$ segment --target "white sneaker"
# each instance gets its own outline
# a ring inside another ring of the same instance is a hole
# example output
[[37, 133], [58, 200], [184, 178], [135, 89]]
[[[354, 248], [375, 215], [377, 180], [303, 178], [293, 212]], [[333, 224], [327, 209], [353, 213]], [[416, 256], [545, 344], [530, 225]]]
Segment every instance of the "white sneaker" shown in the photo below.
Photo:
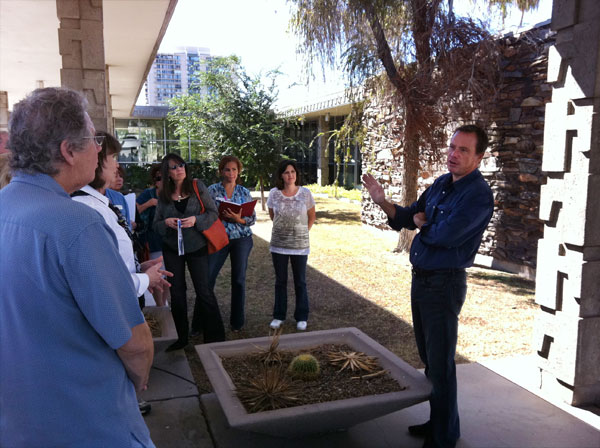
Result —
[[274, 319], [273, 319], [270, 324], [270, 328], [273, 329], [278, 329], [282, 326], [280, 325], [284, 322], [282, 320]]
[[305, 321], [298, 321], [297, 324], [297, 330], [301, 331], [305, 331], [307, 327], [307, 322]]

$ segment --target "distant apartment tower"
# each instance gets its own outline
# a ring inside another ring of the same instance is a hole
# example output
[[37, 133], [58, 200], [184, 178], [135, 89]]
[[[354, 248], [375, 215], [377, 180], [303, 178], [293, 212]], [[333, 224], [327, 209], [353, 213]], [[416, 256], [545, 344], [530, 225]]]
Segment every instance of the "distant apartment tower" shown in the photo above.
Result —
[[166, 106], [171, 98], [183, 94], [190, 93], [194, 93], [193, 83], [196, 78], [196, 74], [201, 71], [206, 71], [207, 67], [207, 63], [210, 58], [210, 52], [208, 48], [190, 47], [177, 47], [174, 53], [157, 53], [156, 57], [149, 72], [145, 87], [146, 101], [149, 106]]

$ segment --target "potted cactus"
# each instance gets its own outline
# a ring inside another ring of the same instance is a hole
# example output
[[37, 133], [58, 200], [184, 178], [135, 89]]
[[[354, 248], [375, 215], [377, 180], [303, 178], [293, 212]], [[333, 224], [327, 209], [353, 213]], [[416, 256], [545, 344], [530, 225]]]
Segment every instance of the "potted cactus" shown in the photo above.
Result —
[[303, 353], [293, 358], [287, 370], [291, 377], [295, 379], [304, 380], [302, 381], [314, 380], [318, 378], [320, 372], [320, 368], [318, 360], [314, 356], [309, 353]]
[[[296, 437], [348, 428], [358, 423], [385, 415], [428, 399], [431, 387], [425, 376], [356, 328], [339, 329], [282, 335], [276, 339], [267, 337], [199, 345], [195, 347], [230, 427], [281, 437]], [[304, 397], [297, 392], [304, 382], [319, 384], [324, 378], [315, 373], [332, 365], [339, 371], [347, 372], [354, 378], [388, 376], [399, 385], [395, 391], [361, 396], [354, 398], [304, 404]], [[235, 384], [225, 366], [229, 363], [246, 358], [253, 353], [264, 362], [257, 374], [251, 375]], [[314, 355], [314, 348], [326, 345], [348, 347], [344, 350], [325, 351], [320, 365], [309, 358]], [[294, 360], [286, 361], [287, 353], [296, 353]]]

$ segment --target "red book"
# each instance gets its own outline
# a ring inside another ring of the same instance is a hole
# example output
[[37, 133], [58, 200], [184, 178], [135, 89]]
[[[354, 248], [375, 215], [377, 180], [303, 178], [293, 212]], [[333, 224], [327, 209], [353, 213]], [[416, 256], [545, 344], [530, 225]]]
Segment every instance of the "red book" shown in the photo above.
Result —
[[222, 217], [224, 211], [229, 210], [234, 213], [238, 213], [242, 209], [241, 217], [248, 217], [252, 215], [256, 205], [257, 199], [252, 201], [246, 202], [242, 204], [232, 203], [234, 202], [224, 201], [220, 202], [219, 209], [219, 216]]

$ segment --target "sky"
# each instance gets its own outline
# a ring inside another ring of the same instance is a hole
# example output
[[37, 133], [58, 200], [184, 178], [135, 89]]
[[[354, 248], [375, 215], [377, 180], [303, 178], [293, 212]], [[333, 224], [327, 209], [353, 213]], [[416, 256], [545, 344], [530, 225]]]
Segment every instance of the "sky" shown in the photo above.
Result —
[[[277, 69], [283, 73], [278, 79], [279, 97], [277, 108], [284, 109], [288, 106], [297, 106], [316, 101], [325, 96], [341, 91], [344, 85], [339, 73], [327, 71], [325, 83], [320, 69], [315, 70], [317, 77], [308, 82], [304, 74], [304, 64], [301, 56], [297, 54], [298, 39], [287, 29], [291, 13], [290, 5], [284, 0], [179, 0], [158, 52], [172, 52], [176, 46], [192, 46], [208, 48], [212, 56], [227, 56], [233, 54], [239, 55], [248, 73], [255, 74]], [[516, 31], [522, 15], [517, 9], [510, 12], [503, 25], [499, 11], [489, 11], [482, 1], [478, 1], [474, 7], [472, 0], [454, 0], [456, 14], [490, 18], [495, 30]], [[551, 17], [552, 0], [541, 0], [537, 10], [525, 14], [523, 24], [524, 30]]]

